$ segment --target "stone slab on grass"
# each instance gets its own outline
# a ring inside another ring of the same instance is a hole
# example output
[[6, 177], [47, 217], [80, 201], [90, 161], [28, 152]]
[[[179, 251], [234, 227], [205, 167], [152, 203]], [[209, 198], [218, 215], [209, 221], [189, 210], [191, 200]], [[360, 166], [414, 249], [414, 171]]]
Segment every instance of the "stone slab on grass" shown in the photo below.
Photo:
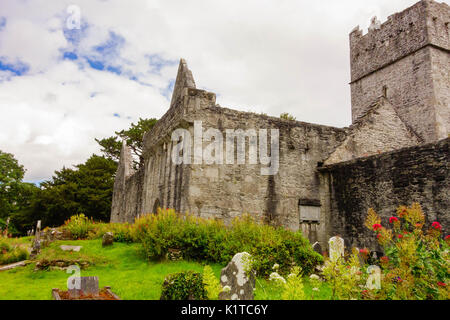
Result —
[[62, 245], [60, 246], [61, 250], [65, 251], [69, 251], [80, 252], [80, 251], [82, 247], [83, 246], [74, 246]]

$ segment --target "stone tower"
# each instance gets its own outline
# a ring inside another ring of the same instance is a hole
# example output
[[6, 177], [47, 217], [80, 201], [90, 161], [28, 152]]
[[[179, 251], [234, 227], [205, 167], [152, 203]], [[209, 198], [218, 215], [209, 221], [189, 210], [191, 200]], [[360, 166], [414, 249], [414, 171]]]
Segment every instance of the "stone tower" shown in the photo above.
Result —
[[380, 97], [386, 97], [394, 107], [399, 117], [425, 142], [431, 142], [448, 137], [450, 130], [450, 33], [449, 29], [450, 15], [450, 7], [444, 3], [440, 3], [430, 0], [423, 0], [399, 13], [389, 16], [387, 21], [381, 24], [374, 18], [368, 33], [364, 35], [358, 26], [350, 34], [351, 79], [352, 117], [353, 123], [367, 112], [373, 102]]

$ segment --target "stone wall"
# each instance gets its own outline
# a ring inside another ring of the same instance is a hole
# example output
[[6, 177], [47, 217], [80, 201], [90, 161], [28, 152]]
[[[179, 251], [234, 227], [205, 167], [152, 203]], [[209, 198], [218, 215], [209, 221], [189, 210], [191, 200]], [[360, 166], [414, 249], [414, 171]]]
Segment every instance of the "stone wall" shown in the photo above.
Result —
[[237, 111], [217, 106], [210, 106], [205, 108], [189, 112], [186, 120], [192, 124], [196, 120], [202, 120], [204, 130], [211, 128], [219, 129], [225, 138], [227, 129], [257, 130], [264, 129], [279, 129], [280, 152], [279, 167], [278, 173], [273, 176], [265, 176], [261, 174], [261, 164], [250, 165], [248, 157], [248, 139], [246, 146], [246, 164], [200, 165], [190, 165], [190, 171], [188, 197], [186, 210], [201, 217], [210, 218], [218, 218], [228, 222], [244, 213], [250, 214], [258, 219], [295, 230], [301, 228], [299, 218], [299, 199], [319, 200], [319, 177], [316, 170], [318, 163], [323, 162], [345, 138], [347, 130], [331, 127], [281, 119], [258, 114]]
[[358, 160], [333, 165], [321, 168], [321, 190], [323, 215], [327, 217], [326, 226], [327, 237], [339, 235], [345, 239], [347, 246], [364, 246], [374, 249], [379, 249], [372, 233], [363, 226], [369, 208], [373, 208], [382, 218], [382, 223], [388, 226], [388, 219], [395, 214], [396, 208], [401, 205], [410, 205], [414, 202], [420, 203], [426, 215], [428, 225], [434, 221], [438, 221], [442, 224], [444, 233], [448, 232], [450, 224], [450, 214], [448, 210], [450, 205], [449, 186], [449, 138], [438, 142], [399, 150]]
[[387, 22], [383, 23], [379, 29], [370, 30], [368, 34], [363, 35], [361, 30], [355, 29], [350, 35], [351, 63], [351, 73], [352, 117], [354, 122], [366, 112], [373, 101], [381, 96], [386, 96], [398, 111], [400, 116], [426, 141], [431, 142], [447, 136], [450, 119], [448, 115], [448, 89], [450, 83], [448, 58], [449, 60], [450, 41], [449, 34], [450, 8], [447, 4], [424, 0], [403, 11], [390, 16]]
[[111, 222], [134, 222], [134, 219], [141, 213], [143, 204], [142, 198], [143, 184], [145, 173], [144, 167], [134, 171], [133, 162], [130, 149], [124, 141], [118, 168], [116, 175], [112, 203], [111, 218]]
[[405, 124], [397, 114], [395, 109], [386, 98], [380, 98], [365, 115], [361, 117], [351, 126], [348, 134], [345, 140], [332, 154], [325, 162], [325, 165], [336, 163], [369, 156], [395, 150], [400, 148], [413, 146], [423, 142], [408, 125]]

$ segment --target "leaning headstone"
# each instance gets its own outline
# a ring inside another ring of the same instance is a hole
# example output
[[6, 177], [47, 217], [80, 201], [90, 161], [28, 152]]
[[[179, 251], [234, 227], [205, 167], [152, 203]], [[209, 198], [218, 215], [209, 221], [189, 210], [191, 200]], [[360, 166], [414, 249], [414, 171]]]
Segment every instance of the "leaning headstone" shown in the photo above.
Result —
[[80, 277], [80, 285], [79, 287], [71, 288], [68, 290], [70, 298], [78, 298], [81, 296], [93, 296], [95, 297], [99, 295], [99, 278], [97, 277]]
[[219, 300], [254, 300], [255, 276], [253, 272], [248, 269], [250, 261], [251, 255], [245, 252], [235, 255], [231, 261], [221, 272], [221, 284], [224, 289], [219, 296]]
[[313, 250], [318, 253], [322, 255], [323, 253], [322, 248], [319, 242], [315, 242], [312, 247], [313, 247]]
[[335, 260], [340, 259], [338, 258], [344, 257], [344, 249], [345, 251], [344, 239], [338, 236], [336, 236], [329, 239], [329, 245], [330, 259]]
[[113, 233], [109, 232], [108, 232], [104, 234], [102, 240], [102, 246], [104, 247], [113, 245], [114, 240], [114, 236]]

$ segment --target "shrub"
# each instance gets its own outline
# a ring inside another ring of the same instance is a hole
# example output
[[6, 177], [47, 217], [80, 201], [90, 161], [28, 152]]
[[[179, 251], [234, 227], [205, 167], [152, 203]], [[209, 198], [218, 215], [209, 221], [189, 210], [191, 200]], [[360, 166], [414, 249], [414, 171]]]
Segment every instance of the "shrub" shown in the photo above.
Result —
[[79, 214], [79, 215], [72, 216], [69, 220], [66, 221], [63, 227], [64, 229], [68, 231], [73, 239], [85, 239], [87, 238], [90, 231], [94, 229], [94, 222], [87, 217], [83, 214]]
[[194, 217], [190, 215], [177, 215], [174, 210], [159, 210], [158, 215], [147, 215], [137, 219], [132, 233], [135, 241], [142, 243], [145, 253], [150, 260], [158, 260], [165, 257], [169, 249], [178, 249], [182, 251], [184, 258], [192, 260], [213, 262], [223, 264], [227, 264], [237, 252], [249, 252], [253, 257], [253, 267], [260, 276], [268, 276], [274, 263], [280, 263], [282, 272], [288, 274], [293, 264], [302, 268], [306, 274], [310, 273], [316, 265], [322, 262], [322, 257], [313, 251], [307, 240], [298, 232], [293, 232], [280, 228], [276, 228], [255, 222], [249, 215], [235, 219], [230, 227], [224, 226], [222, 222]]
[[162, 287], [161, 300], [208, 300], [208, 295], [203, 282], [203, 278], [201, 274], [190, 271], [168, 275], [165, 280]]
[[27, 249], [20, 246], [12, 247], [5, 241], [0, 241], [0, 265], [4, 265], [13, 263], [25, 260], [27, 260], [29, 256], [29, 253]]
[[365, 225], [376, 233], [379, 244], [384, 248], [385, 256], [381, 258], [381, 266], [383, 274], [381, 278], [381, 289], [370, 292], [364, 296], [371, 299], [400, 299], [404, 300], [445, 299], [450, 299], [449, 283], [450, 267], [449, 245], [441, 236], [441, 225], [437, 222], [433, 222], [430, 228], [424, 232], [425, 217], [419, 204], [415, 203], [410, 207], [401, 206], [397, 210], [397, 217], [393, 216], [388, 220], [392, 228], [388, 229], [381, 225], [381, 220], [373, 210], [370, 211]]
[[[419, 204], [415, 203], [410, 207], [401, 206], [397, 210], [397, 215], [389, 219], [390, 229], [383, 226], [381, 219], [373, 209], [369, 210], [365, 225], [369, 229], [375, 232], [378, 243], [382, 246], [385, 254], [379, 261], [381, 268], [374, 268], [368, 265], [368, 249], [364, 248], [358, 252], [354, 249], [351, 255], [345, 259], [341, 257], [326, 260], [323, 270], [323, 274], [333, 291], [333, 298], [342, 299], [389, 300], [446, 300], [450, 298], [449, 284], [450, 264], [448, 236], [444, 241], [441, 234], [441, 225], [435, 221], [427, 231], [422, 231], [425, 224], [425, 217]], [[376, 277], [370, 275], [370, 280], [377, 278], [375, 286], [369, 280], [369, 273], [375, 270], [382, 272]]]
[[220, 292], [222, 291], [222, 287], [219, 280], [216, 278], [211, 267], [207, 265], [207, 266], [204, 267], [203, 274], [203, 283], [207, 292], [208, 298], [210, 300], [217, 300], [219, 297]]
[[95, 223], [90, 230], [88, 235], [88, 239], [100, 239], [108, 232], [112, 232], [114, 235], [114, 241], [122, 243], [129, 243], [133, 242], [133, 234], [132, 232], [133, 226], [127, 223]]

